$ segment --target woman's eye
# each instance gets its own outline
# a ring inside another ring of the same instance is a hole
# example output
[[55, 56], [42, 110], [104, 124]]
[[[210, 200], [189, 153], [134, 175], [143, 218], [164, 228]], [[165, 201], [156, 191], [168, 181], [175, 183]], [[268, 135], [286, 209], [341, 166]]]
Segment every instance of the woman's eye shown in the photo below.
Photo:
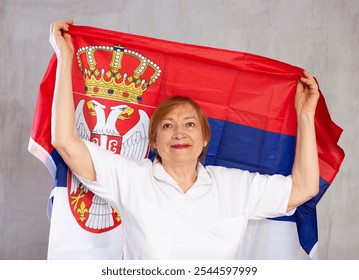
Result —
[[195, 125], [195, 123], [193, 122], [190, 122], [186, 123], [186, 126], [189, 127], [194, 127]]
[[169, 123], [164, 123], [166, 124], [163, 124], [162, 128], [170, 128], [173, 126]]

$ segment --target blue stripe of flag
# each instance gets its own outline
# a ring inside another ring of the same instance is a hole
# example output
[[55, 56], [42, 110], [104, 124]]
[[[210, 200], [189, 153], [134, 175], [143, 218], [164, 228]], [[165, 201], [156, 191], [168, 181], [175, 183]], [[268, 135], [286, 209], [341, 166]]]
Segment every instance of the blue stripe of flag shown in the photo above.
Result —
[[294, 159], [295, 137], [267, 131], [231, 122], [214, 119], [209, 119], [212, 134], [206, 157], [205, 165], [217, 165], [234, 168], [238, 168], [269, 175], [275, 174], [290, 175]]

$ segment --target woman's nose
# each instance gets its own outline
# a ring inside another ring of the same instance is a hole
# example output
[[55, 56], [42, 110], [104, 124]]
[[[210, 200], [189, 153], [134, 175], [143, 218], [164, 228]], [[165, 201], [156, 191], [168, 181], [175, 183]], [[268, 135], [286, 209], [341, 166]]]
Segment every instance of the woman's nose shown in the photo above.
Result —
[[175, 127], [174, 132], [172, 137], [174, 138], [172, 139], [181, 139], [185, 137], [185, 132], [184, 134], [183, 128], [179, 127]]

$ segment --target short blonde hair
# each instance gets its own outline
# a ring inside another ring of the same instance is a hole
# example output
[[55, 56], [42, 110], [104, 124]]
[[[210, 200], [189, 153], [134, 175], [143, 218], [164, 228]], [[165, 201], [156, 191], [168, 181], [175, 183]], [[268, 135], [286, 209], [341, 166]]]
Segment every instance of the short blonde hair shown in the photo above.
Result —
[[[154, 144], [156, 143], [157, 132], [157, 128], [159, 124], [170, 111], [177, 107], [185, 104], [189, 104], [194, 108], [198, 115], [202, 130], [202, 134], [205, 141], [209, 142], [211, 135], [210, 127], [208, 119], [200, 105], [190, 98], [185, 96], [173, 96], [161, 103], [157, 108], [153, 114], [150, 120], [149, 131], [149, 144], [151, 149], [155, 151], [156, 160], [157, 158], [161, 163], [161, 157], [154, 148]], [[207, 149], [208, 144], [202, 151], [197, 160], [203, 163]]]

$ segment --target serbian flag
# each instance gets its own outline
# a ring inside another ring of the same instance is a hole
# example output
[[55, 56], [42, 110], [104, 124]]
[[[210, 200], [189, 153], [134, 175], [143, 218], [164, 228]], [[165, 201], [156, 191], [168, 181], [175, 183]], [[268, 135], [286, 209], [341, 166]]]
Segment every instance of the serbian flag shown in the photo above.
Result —
[[[75, 104], [76, 124], [79, 136], [93, 142], [110, 151], [139, 159], [152, 156], [148, 147], [148, 120], [160, 102], [173, 95], [184, 95], [193, 99], [201, 105], [209, 118], [212, 134], [204, 165], [218, 165], [243, 169], [264, 174], [291, 174], [296, 140], [296, 116], [294, 100], [298, 78], [302, 75], [303, 69], [267, 58], [247, 53], [185, 44], [84, 26], [71, 26], [70, 31], [75, 49], [73, 61], [73, 95]], [[29, 144], [29, 151], [44, 163], [54, 178], [54, 184], [50, 195], [48, 211], [51, 222], [48, 252], [48, 259], [120, 259], [125, 233], [121, 222], [121, 213], [117, 213], [104, 201], [92, 193], [76, 179], [51, 144], [51, 112], [57, 61], [53, 55], [40, 87]], [[334, 180], [344, 158], [344, 153], [337, 143], [343, 130], [331, 120], [324, 97], [321, 93], [315, 119], [320, 165], [320, 193], [297, 209], [292, 216], [250, 222], [242, 245], [237, 254], [238, 259], [282, 259], [315, 258], [318, 239], [316, 205]], [[156, 216], [147, 218], [156, 224]]]

